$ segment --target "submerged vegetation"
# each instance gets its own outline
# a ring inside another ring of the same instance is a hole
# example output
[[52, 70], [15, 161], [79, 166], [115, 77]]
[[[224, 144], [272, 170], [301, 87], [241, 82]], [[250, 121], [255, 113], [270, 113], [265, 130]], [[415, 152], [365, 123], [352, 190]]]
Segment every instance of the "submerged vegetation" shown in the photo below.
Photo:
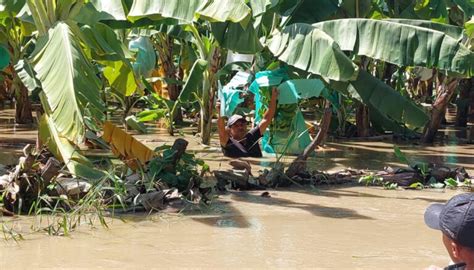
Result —
[[[307, 171], [306, 161], [329, 134], [341, 138], [393, 135], [432, 144], [450, 103], [457, 106], [456, 125], [467, 127], [474, 102], [474, 3], [470, 1], [402, 1], [218, 0], [110, 0], [0, 0], [0, 102], [15, 100], [16, 123], [32, 124], [37, 113], [38, 145], [26, 147], [18, 165], [0, 179], [2, 215], [31, 214], [39, 218], [34, 227], [54, 235], [67, 234], [82, 223], [107, 225], [105, 217], [115, 213], [161, 210], [169, 206], [180, 210], [188, 203], [209, 203], [215, 187], [209, 166], [186, 151], [187, 141], [178, 138], [172, 146], [162, 146], [152, 150], [133, 137], [129, 130], [146, 134], [148, 122], [161, 122], [171, 136], [187, 125], [195, 127], [202, 144], [210, 145], [215, 104], [220, 98], [228, 115], [237, 112], [260, 119], [268, 104], [270, 89], [276, 86], [280, 92], [276, 121], [265, 134], [262, 143], [265, 151], [276, 154], [278, 165], [254, 179], [244, 166], [242, 173], [215, 171], [218, 190], [230, 185], [235, 188], [275, 187], [289, 185], [312, 185], [334, 181], [357, 181], [395, 189], [401, 186], [414, 188], [471, 186], [470, 178], [463, 169], [454, 170], [410, 162], [397, 148], [394, 153], [410, 167], [403, 171], [365, 172], [346, 171], [335, 174]], [[298, 156], [286, 171], [279, 161], [285, 154]], [[4, 225], [3, 232], [15, 239], [21, 237]], [[93, 156], [91, 149], [106, 154]]]

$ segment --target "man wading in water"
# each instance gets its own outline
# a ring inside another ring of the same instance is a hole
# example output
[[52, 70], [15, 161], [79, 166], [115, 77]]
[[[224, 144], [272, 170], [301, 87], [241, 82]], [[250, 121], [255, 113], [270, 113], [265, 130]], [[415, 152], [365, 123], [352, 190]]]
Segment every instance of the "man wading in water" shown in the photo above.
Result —
[[220, 114], [220, 104], [217, 102], [217, 108], [219, 115], [217, 124], [220, 142], [224, 155], [228, 157], [262, 157], [262, 153], [258, 142], [274, 117], [277, 103], [278, 90], [275, 88], [272, 89], [272, 94], [268, 110], [264, 114], [263, 118], [258, 125], [254, 127], [249, 131], [247, 131], [247, 122], [243, 116], [239, 115], [234, 115], [229, 118], [226, 125]]

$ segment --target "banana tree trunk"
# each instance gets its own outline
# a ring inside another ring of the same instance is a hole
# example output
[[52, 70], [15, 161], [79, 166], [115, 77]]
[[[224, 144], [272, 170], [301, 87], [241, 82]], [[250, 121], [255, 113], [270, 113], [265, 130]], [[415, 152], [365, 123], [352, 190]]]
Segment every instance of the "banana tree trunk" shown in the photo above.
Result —
[[28, 94], [28, 90], [21, 81], [17, 75], [15, 71], [13, 74], [14, 78], [13, 79], [13, 84], [12, 86], [15, 91], [15, 122], [19, 124], [29, 124], [33, 123], [32, 109]]
[[474, 86], [472, 83], [473, 79], [465, 79], [460, 82], [459, 85], [460, 86], [459, 97], [456, 103], [457, 104], [456, 121], [456, 126], [462, 127], [466, 127], [467, 125], [470, 106], [470, 94]]
[[212, 51], [211, 49], [210, 65], [208, 71], [204, 74], [203, 89], [201, 109], [201, 135], [202, 143], [207, 145], [210, 144], [211, 132], [212, 125], [211, 127], [214, 105], [215, 94], [217, 89], [217, 83], [215, 75], [219, 69], [221, 61], [221, 52], [219, 47], [215, 47]]
[[431, 115], [431, 119], [425, 127], [424, 133], [421, 141], [424, 143], [433, 143], [437, 132], [444, 117], [446, 110], [449, 101], [453, 95], [459, 82], [459, 79], [453, 79], [447, 83], [440, 83], [438, 87], [438, 91], [437, 96], [432, 108]]
[[209, 80], [209, 71], [206, 71], [203, 77], [203, 82], [201, 112], [200, 126], [201, 136], [201, 142], [207, 146], [210, 142], [211, 133], [212, 113], [212, 104], [210, 92], [211, 92], [211, 83]]
[[327, 100], [323, 116], [321, 121], [320, 128], [316, 136], [312, 142], [306, 147], [302, 154], [299, 155], [290, 165], [287, 171], [286, 170], [286, 175], [291, 178], [291, 177], [295, 176], [298, 172], [302, 172], [306, 171], [306, 161], [310, 154], [314, 152], [317, 146], [322, 144], [327, 135], [331, 121], [332, 114], [331, 103]]
[[[165, 78], [173, 80], [177, 80], [178, 76], [178, 72], [176, 67], [173, 62], [173, 51], [174, 39], [163, 33], [157, 34], [158, 42], [154, 44], [156, 49], [158, 52], [158, 65], [163, 68]], [[181, 89], [179, 85], [172, 83], [166, 84], [166, 86], [170, 100], [176, 101], [179, 96]], [[183, 121], [181, 110], [178, 108], [173, 116], [173, 121], [179, 123]]]
[[360, 104], [357, 109], [356, 114], [356, 122], [358, 137], [368, 137], [370, 133], [370, 129], [369, 112], [368, 107], [362, 104]]

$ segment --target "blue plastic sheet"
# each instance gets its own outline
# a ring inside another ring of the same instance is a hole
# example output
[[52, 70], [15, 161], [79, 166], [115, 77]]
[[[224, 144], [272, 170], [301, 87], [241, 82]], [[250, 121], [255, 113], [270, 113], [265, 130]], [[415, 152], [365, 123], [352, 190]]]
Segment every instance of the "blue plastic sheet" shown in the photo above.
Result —
[[131, 40], [129, 44], [129, 50], [136, 52], [136, 61], [132, 63], [133, 68], [136, 73], [140, 75], [146, 77], [150, 77], [151, 73], [155, 66], [157, 60], [155, 50], [152, 43], [148, 37], [138, 37], [138, 38]]
[[241, 95], [242, 91], [228, 86], [223, 86], [225, 87], [220, 88], [218, 94], [219, 99], [221, 103], [220, 111], [220, 115], [229, 117], [233, 115], [235, 110], [239, 104], [243, 102], [244, 99], [240, 98], [240, 93]]

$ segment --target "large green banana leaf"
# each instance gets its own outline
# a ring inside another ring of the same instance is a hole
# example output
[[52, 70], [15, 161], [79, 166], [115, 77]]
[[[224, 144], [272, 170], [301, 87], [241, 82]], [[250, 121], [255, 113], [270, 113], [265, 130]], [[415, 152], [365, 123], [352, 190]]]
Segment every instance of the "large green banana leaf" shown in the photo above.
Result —
[[126, 13], [123, 5], [122, 0], [90, 0], [90, 2], [99, 13], [100, 11], [101, 19], [102, 20], [126, 20]]
[[196, 91], [202, 87], [202, 83], [203, 75], [204, 71], [208, 68], [208, 61], [201, 59], [197, 59], [193, 65], [191, 69], [190, 74], [178, 98], [178, 102], [188, 102], [193, 100], [193, 95]]
[[39, 130], [39, 136], [42, 142], [47, 145], [49, 149], [57, 159], [64, 162], [71, 173], [76, 176], [89, 180], [94, 180], [99, 179], [105, 175], [104, 172], [94, 169], [92, 163], [86, 157], [82, 156], [72, 144], [65, 138], [60, 135], [55, 128], [55, 123], [45, 113], [40, 119], [38, 130]]
[[339, 0], [318, 0], [316, 4], [314, 0], [282, 0], [280, 4], [281, 15], [286, 19], [282, 21], [288, 24], [297, 23], [305, 23], [310, 24], [321, 21], [326, 20], [330, 18], [338, 11], [339, 7]]
[[126, 61], [132, 57], [130, 51], [125, 46], [118, 38], [116, 33], [108, 26], [102, 23], [97, 23], [93, 25], [85, 25], [81, 27], [82, 39], [87, 45], [86, 49], [90, 50], [91, 56], [94, 60], [100, 61], [104, 60], [111, 61]]
[[252, 12], [252, 16], [255, 17], [256, 17], [266, 12], [267, 10], [272, 8], [276, 6], [280, 1], [281, 0], [250, 0], [250, 5]]
[[77, 15], [73, 19], [78, 22], [92, 25], [100, 21], [118, 21], [125, 22], [127, 19], [125, 10], [121, 0], [92, 0], [85, 4]]
[[92, 111], [96, 112], [95, 117], [102, 118], [105, 107], [100, 96], [100, 82], [93, 67], [85, 56], [80, 45], [78, 37], [79, 29], [71, 30], [75, 27], [63, 22], [56, 22], [46, 35], [39, 38], [32, 56], [32, 64], [46, 96], [48, 105], [51, 109], [51, 116], [59, 133], [71, 141], [76, 142], [82, 141], [85, 133], [83, 111], [87, 107]]
[[314, 28], [322, 30], [337, 42], [343, 51], [350, 51], [357, 55], [362, 55], [381, 60], [400, 66], [421, 66], [431, 68], [436, 68], [457, 73], [469, 77], [474, 75], [474, 54], [459, 41], [439, 31], [394, 22], [364, 19], [344, 19], [321, 22], [313, 25]]
[[268, 42], [268, 47], [271, 52], [282, 61], [298, 68], [333, 80], [342, 81], [348, 81], [357, 77], [357, 66], [345, 54], [331, 37], [322, 31], [307, 24], [298, 23], [287, 26], [281, 32], [277, 31]]
[[138, 86], [136, 82], [137, 77], [129, 60], [132, 57], [130, 52], [118, 38], [116, 34], [111, 28], [104, 24], [100, 23], [97, 23], [92, 26], [86, 25], [82, 26], [81, 29], [83, 39], [87, 45], [86, 52], [90, 54], [93, 59], [105, 66], [104, 71], [104, 75], [109, 82], [110, 85], [122, 95], [126, 96], [130, 96], [137, 90]]
[[463, 28], [457, 26], [441, 23], [430, 21], [425, 20], [403, 19], [387, 19], [386, 21], [392, 22], [425, 28], [428, 28], [434, 30], [440, 31], [453, 38], [457, 40], [461, 40], [463, 37]]
[[412, 101], [402, 95], [380, 80], [374, 77], [367, 72], [360, 69], [358, 79], [349, 83], [354, 87], [349, 87], [352, 96], [359, 97], [363, 103], [370, 105], [378, 110], [382, 114], [398, 122], [404, 123], [413, 128], [422, 127], [426, 124], [429, 119], [428, 115]]
[[264, 48], [260, 41], [256, 30], [253, 25], [249, 24], [246, 28], [243, 28], [241, 24], [237, 23], [227, 22], [222, 23], [218, 22], [219, 23], [212, 23], [212, 31], [213, 35], [222, 47], [226, 48], [233, 51], [246, 54], [252, 54], [260, 51]]
[[171, 18], [183, 21], [186, 23], [190, 23], [200, 16], [212, 22], [226, 22], [224, 21], [241, 22], [250, 14], [250, 9], [243, 0], [139, 0], [141, 1], [135, 0], [127, 17], [132, 21], [147, 17], [151, 19], [158, 20], [165, 18]]
[[30, 92], [38, 88], [41, 88], [41, 84], [36, 77], [35, 73], [32, 66], [31, 65], [27, 60], [21, 58], [15, 66], [14, 65], [15, 70], [23, 83], [27, 88]]
[[104, 69], [103, 73], [105, 77], [108, 81], [110, 85], [115, 90], [119, 93], [124, 96], [128, 96], [132, 95], [136, 91], [138, 87], [135, 78], [133, 70], [129, 65], [121, 61], [115, 61], [113, 62], [109, 62]]
[[358, 18], [363, 18], [367, 16], [371, 10], [372, 8], [372, 1], [370, 0], [343, 0], [340, 4], [341, 8], [342, 8], [344, 13], [347, 17]]

